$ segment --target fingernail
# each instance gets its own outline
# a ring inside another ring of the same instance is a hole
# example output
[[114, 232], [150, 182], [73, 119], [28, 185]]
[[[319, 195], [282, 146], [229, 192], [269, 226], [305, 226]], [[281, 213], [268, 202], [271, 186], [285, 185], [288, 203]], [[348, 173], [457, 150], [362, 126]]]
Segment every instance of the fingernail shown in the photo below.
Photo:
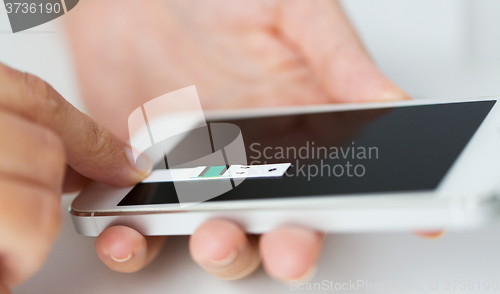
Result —
[[129, 255], [128, 255], [124, 258], [117, 258], [112, 255], [110, 255], [110, 258], [116, 262], [121, 263], [127, 262], [128, 261], [132, 259], [133, 253], [134, 252], [130, 252]]
[[291, 282], [298, 283], [305, 283], [310, 282], [315, 275], [318, 270], [318, 269], [315, 264], [312, 267], [308, 269], [306, 273], [301, 276], [300, 278], [292, 279], [288, 279], [277, 280], [280, 282], [284, 285], [288, 287], [293, 283]]
[[441, 237], [445, 234], [445, 230], [440, 230], [442, 231], [433, 231], [427, 232], [415, 231], [416, 234], [424, 238], [429, 240], [433, 240], [437, 239]]
[[137, 170], [140, 174], [145, 175], [149, 174], [153, 168], [153, 164], [150, 158], [144, 154], [140, 154], [137, 158], [137, 160], [135, 160], [134, 153], [130, 147], [126, 147], [125, 152], [128, 160], [132, 167]]
[[217, 259], [208, 259], [207, 261], [207, 265], [213, 268], [222, 268], [227, 266], [231, 264], [236, 260], [238, 255], [238, 251], [234, 249], [233, 249], [227, 256], [221, 259], [215, 260]]
[[317, 267], [318, 266], [314, 265], [306, 271], [306, 273], [301, 276], [301, 277], [293, 279], [285, 280], [281, 280], [282, 283], [287, 287], [291, 285], [291, 282], [304, 283], [306, 283], [312, 280], [312, 278], [316, 275], [317, 271]]
[[300, 277], [301, 278], [295, 279], [299, 282], [307, 282], [309, 281], [316, 275], [317, 271], [317, 267], [318, 266], [314, 265], [312, 267], [307, 270], [305, 274]]

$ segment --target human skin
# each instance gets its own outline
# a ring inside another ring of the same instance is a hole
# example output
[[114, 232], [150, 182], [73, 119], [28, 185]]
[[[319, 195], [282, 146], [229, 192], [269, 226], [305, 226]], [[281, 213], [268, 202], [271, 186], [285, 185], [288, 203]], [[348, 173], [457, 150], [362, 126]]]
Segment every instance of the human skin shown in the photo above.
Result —
[[[92, 179], [116, 186], [129, 186], [141, 180], [148, 175], [151, 163], [146, 161], [139, 164], [146, 169], [138, 169], [129, 146], [72, 106], [49, 85], [35, 76], [17, 71], [0, 63], [0, 130], [2, 137], [0, 146], [0, 294], [8, 293], [10, 288], [24, 281], [36, 271], [43, 263], [60, 227], [60, 197], [62, 193], [79, 190]], [[256, 248], [259, 236], [246, 236], [238, 225], [224, 220], [214, 220], [201, 226], [193, 236], [191, 244], [195, 259], [211, 273], [221, 278], [233, 279], [245, 276], [252, 272], [259, 263]], [[135, 231], [125, 227], [114, 227], [104, 231], [108, 236], [101, 236], [96, 245], [98, 250], [107, 250], [111, 253], [131, 254], [128, 248], [132, 248], [133, 255], [128, 258], [111, 257], [110, 267], [117, 268], [117, 264], [123, 264], [122, 271], [131, 271], [139, 269], [151, 261], [159, 251], [163, 243], [162, 237], [145, 238]], [[294, 256], [286, 260], [286, 268], [278, 269], [279, 273], [313, 263], [311, 251], [319, 255], [318, 240], [322, 235], [307, 229], [288, 226], [280, 228], [260, 239], [261, 252], [280, 257]], [[239, 251], [228, 258], [205, 260], [204, 256], [223, 255], [225, 250], [232, 251], [235, 247]], [[420, 233], [430, 238], [437, 237], [437, 233]], [[283, 239], [287, 240], [290, 244], [278, 246]], [[106, 261], [107, 256], [100, 256]], [[112, 242], [105, 244], [98, 242]]]
[[62, 193], [80, 189], [91, 179], [117, 186], [129, 186], [145, 178], [150, 173], [151, 163], [145, 163], [146, 170], [139, 170], [131, 159], [131, 148], [107, 130], [76, 109], [45, 82], [34, 76], [14, 70], [0, 63], [0, 131], [2, 137], [0, 147], [0, 293], [8, 293], [8, 289], [24, 281], [36, 271], [43, 263], [60, 227], [60, 197]]
[[[80, 3], [66, 18], [68, 37], [72, 49], [82, 92], [91, 116], [123, 140], [128, 140], [127, 117], [135, 108], [160, 95], [191, 85], [196, 85], [203, 108], [211, 109], [398, 100], [409, 99], [408, 95], [381, 73], [367, 53], [338, 3], [333, 0], [214, 0], [210, 1], [178, 0], [123, 1], [117, 0], [88, 0]], [[255, 271], [261, 259], [267, 273], [276, 280], [285, 281], [303, 279], [312, 271], [320, 253], [324, 235], [309, 228], [294, 226], [281, 227], [259, 236], [248, 236], [237, 223], [226, 220], [213, 220], [201, 225], [191, 237], [189, 246], [192, 258], [210, 274], [223, 279], [239, 279]], [[95, 245], [98, 256], [113, 270], [124, 272], [137, 271], [149, 263], [160, 250], [158, 243], [130, 228], [119, 226], [104, 231], [97, 239]]]

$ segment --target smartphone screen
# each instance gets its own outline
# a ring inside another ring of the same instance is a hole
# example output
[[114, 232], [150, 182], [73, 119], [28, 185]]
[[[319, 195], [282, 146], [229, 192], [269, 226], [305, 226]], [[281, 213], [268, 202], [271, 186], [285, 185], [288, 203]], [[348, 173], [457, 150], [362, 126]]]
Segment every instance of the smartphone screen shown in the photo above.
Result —
[[[248, 163], [252, 165], [282, 163], [291, 164], [284, 176], [273, 178], [249, 178], [235, 188], [208, 201], [219, 201], [318, 196], [333, 197], [337, 195], [416, 191], [430, 191], [435, 189], [481, 124], [497, 101], [486, 101], [454, 103], [331, 112], [212, 121], [236, 124], [240, 129], [244, 141]], [[120, 201], [119, 206], [134, 205], [179, 203], [173, 182], [139, 183]]]

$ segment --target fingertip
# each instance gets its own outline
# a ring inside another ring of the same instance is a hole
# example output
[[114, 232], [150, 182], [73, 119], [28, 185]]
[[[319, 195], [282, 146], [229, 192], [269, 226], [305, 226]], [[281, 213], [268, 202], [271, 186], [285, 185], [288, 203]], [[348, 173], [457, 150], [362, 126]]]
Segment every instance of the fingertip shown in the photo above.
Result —
[[131, 252], [146, 248], [147, 244], [146, 243], [145, 237], [135, 230], [125, 226], [114, 226], [103, 231], [97, 238], [95, 244], [96, 250], [102, 255], [112, 257], [119, 260], [127, 257]]
[[292, 280], [302, 281], [310, 279], [314, 275], [316, 262], [319, 256], [324, 238], [324, 234], [303, 227], [291, 226], [286, 226], [265, 234], [261, 237], [260, 248], [264, 267], [267, 273], [275, 279], [284, 282], [288, 282]]
[[[133, 149], [129, 146], [125, 146], [125, 152], [126, 156], [129, 163], [132, 167], [134, 171], [133, 170], [132, 177], [134, 182], [138, 182], [141, 181], [148, 176], [151, 172], [153, 168], [153, 163], [151, 159], [145, 154], [141, 154], [137, 151], [133, 151]], [[134, 156], [134, 152], [138, 157]]]
[[343, 77], [338, 78], [348, 80], [340, 86], [330, 90], [334, 99], [339, 102], [386, 102], [395, 101], [412, 100], [411, 96], [408, 94], [383, 74], [373, 65], [365, 64], [367, 68], [364, 73], [357, 76], [360, 73], [352, 73]]
[[243, 230], [239, 226], [232, 222], [224, 220], [213, 220], [205, 223], [200, 226], [191, 237], [189, 245], [192, 256], [195, 261], [202, 263], [208, 263], [220, 261], [234, 255], [234, 251], [240, 246], [247, 242], [245, 234]]
[[382, 90], [380, 95], [374, 96], [374, 100], [379, 101], [397, 101], [408, 100], [412, 100], [412, 99], [407, 93], [397, 86], [393, 84], [389, 87], [383, 91]]
[[114, 226], [103, 231], [97, 238], [95, 244], [96, 251], [100, 259], [109, 267], [113, 270], [121, 272], [131, 272], [139, 270], [143, 265], [146, 259], [147, 247], [147, 242], [145, 237], [135, 230], [124, 226]]
[[214, 276], [221, 279], [230, 280], [238, 279], [246, 276], [253, 272], [260, 264], [260, 260], [256, 246], [256, 239], [252, 237], [249, 239], [242, 228], [233, 222], [225, 220], [211, 220], [201, 225], [191, 237], [189, 245], [192, 258], [197, 263], [209, 273]]
[[411, 96], [408, 94], [382, 73], [376, 68], [372, 68], [376, 72], [372, 74], [371, 79], [367, 79], [366, 84], [366, 89], [360, 93], [364, 93], [364, 98], [374, 101], [391, 101], [412, 100]]

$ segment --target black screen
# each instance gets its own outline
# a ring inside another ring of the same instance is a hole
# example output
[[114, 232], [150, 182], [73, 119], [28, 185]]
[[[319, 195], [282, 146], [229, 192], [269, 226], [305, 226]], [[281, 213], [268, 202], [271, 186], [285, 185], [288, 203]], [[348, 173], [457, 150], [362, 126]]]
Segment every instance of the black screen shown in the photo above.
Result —
[[[277, 178], [247, 179], [237, 187], [208, 201], [217, 201], [270, 198], [316, 196], [334, 197], [340, 194], [413, 191], [426, 191], [435, 189], [453, 163], [459, 155], [494, 105], [496, 101], [469, 102], [348, 111], [230, 120], [222, 121], [239, 126], [245, 143], [247, 159], [249, 164], [280, 163], [288, 162], [292, 164], [285, 176]], [[139, 184], [117, 205], [165, 204], [178, 202], [173, 182]]]

